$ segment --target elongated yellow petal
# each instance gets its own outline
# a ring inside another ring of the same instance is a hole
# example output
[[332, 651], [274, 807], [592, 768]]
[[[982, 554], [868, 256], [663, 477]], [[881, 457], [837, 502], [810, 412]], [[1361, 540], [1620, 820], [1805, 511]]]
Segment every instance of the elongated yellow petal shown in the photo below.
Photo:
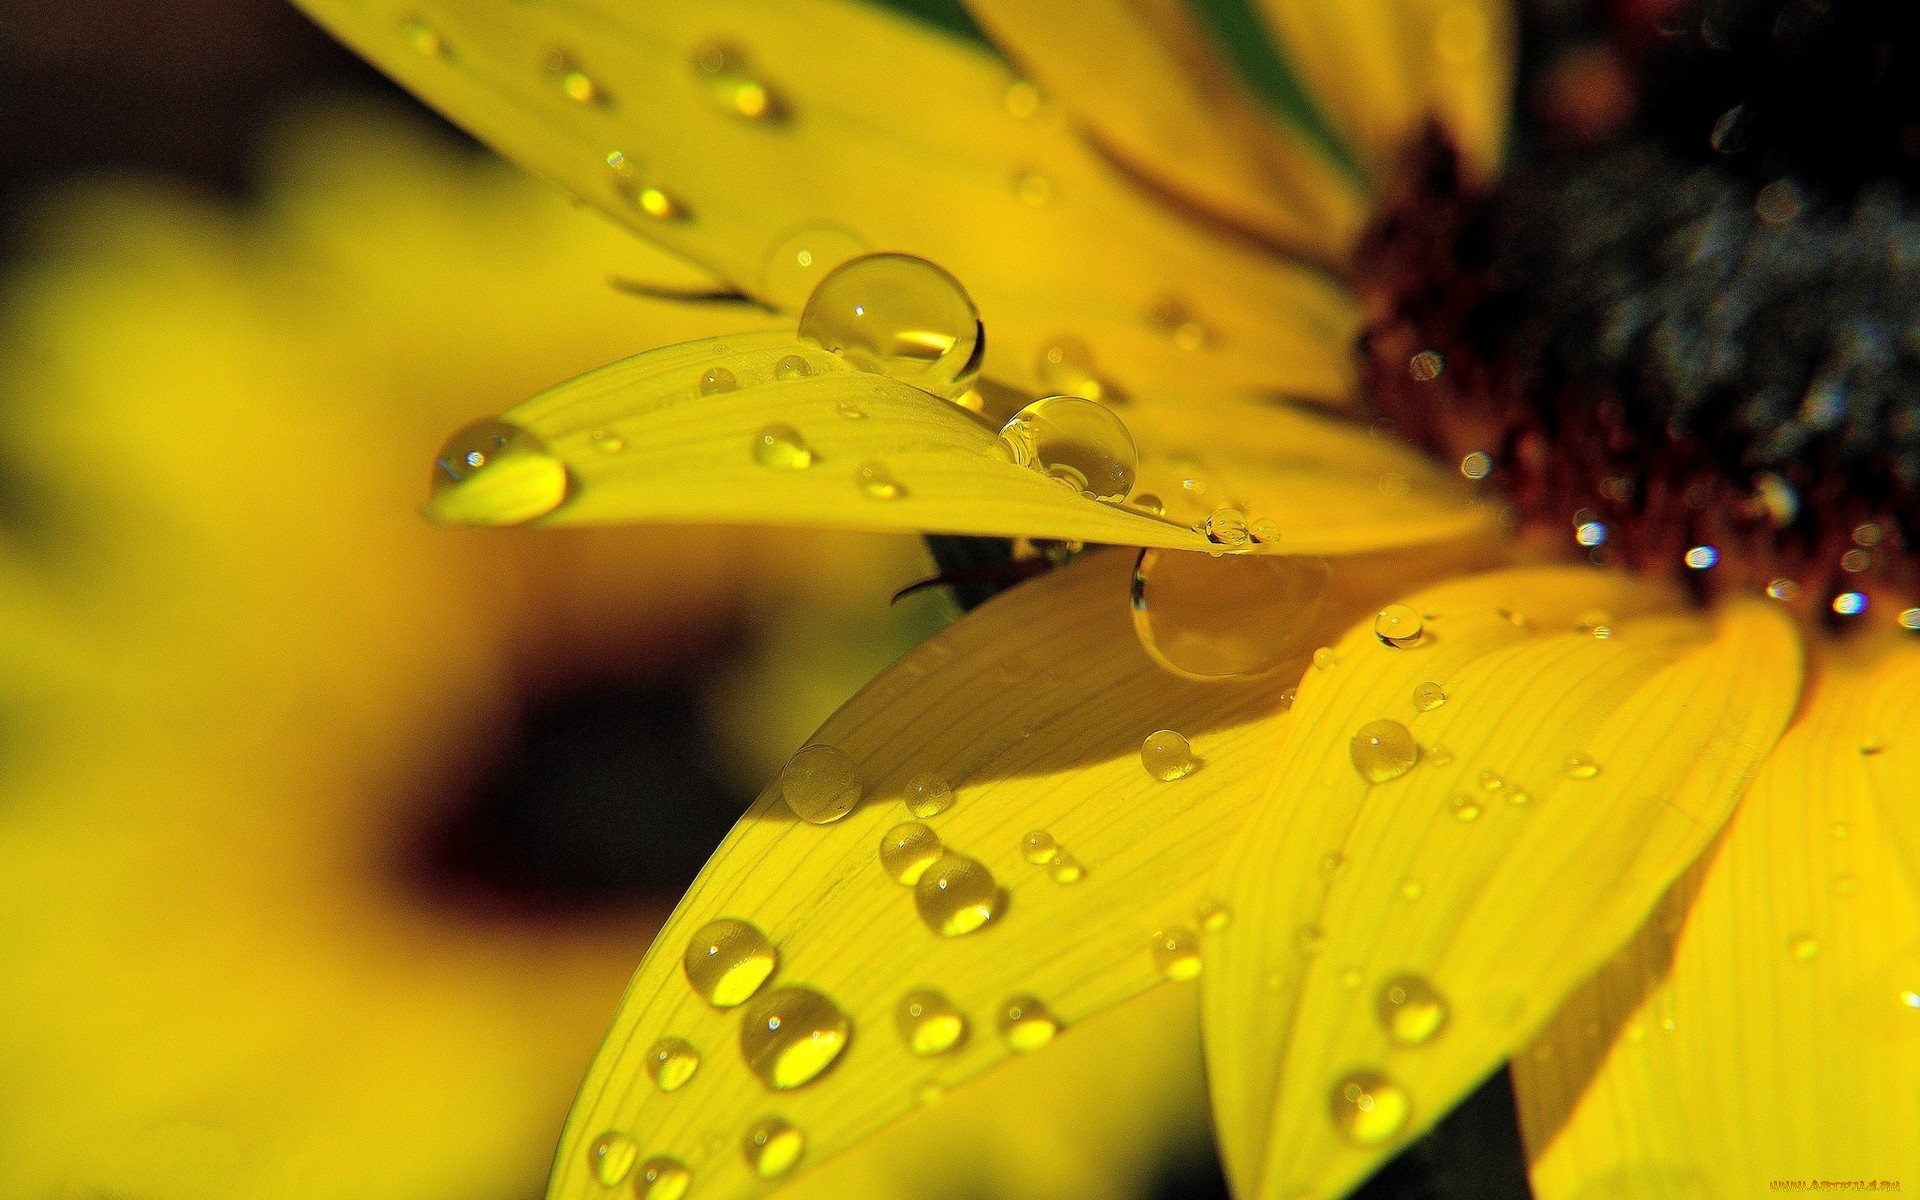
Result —
[[1327, 262], [1341, 262], [1360, 228], [1365, 204], [1353, 182], [1295, 131], [1255, 108], [1193, 22], [1190, 11], [1175, 0], [1105, 0], [1076, 4], [1047, 3], [1042, 0], [974, 0], [969, 6], [981, 22], [1117, 156], [1212, 212]]
[[1516, 1058], [1514, 1068], [1536, 1193], [1545, 1200], [1623, 1196], [1738, 1196], [1813, 1180], [1905, 1183], [1920, 1178], [1920, 868], [1920, 825], [1911, 791], [1920, 758], [1920, 654], [1912, 645], [1841, 649], [1816, 685], [1812, 701], [1759, 772], [1716, 851], [1671, 892], [1639, 937], [1572, 999], [1532, 1050]]
[[1210, 1078], [1229, 1170], [1246, 1196], [1337, 1196], [1428, 1125], [1549, 1017], [1558, 1001], [1623, 940], [1722, 823], [1746, 770], [1771, 746], [1797, 697], [1800, 659], [1792, 627], [1773, 610], [1738, 604], [1714, 622], [1674, 613], [1670, 594], [1631, 579], [1572, 567], [1508, 572], [1457, 581], [1414, 596], [1350, 631], [1305, 681], [1276, 755], [1279, 777], [1219, 870], [1215, 887], [1239, 915], [1214, 946], [1204, 996]]
[[1430, 120], [1438, 120], [1454, 140], [1470, 173], [1490, 180], [1501, 161], [1517, 51], [1511, 0], [1262, 0], [1270, 25], [1315, 95], [1378, 178], [1392, 167], [1396, 157]]
[[[1132, 555], [1101, 553], [1002, 595], [908, 656], [839, 712], [729, 835], [642, 965], [572, 1114], [558, 1157], [552, 1196], [600, 1196], [594, 1147], [610, 1134], [630, 1138], [632, 1162], [671, 1158], [693, 1171], [701, 1197], [748, 1195], [757, 1183], [738, 1145], [751, 1123], [774, 1113], [804, 1133], [802, 1168], [830, 1156], [1006, 1057], [1166, 979], [1193, 976], [1195, 930], [1230, 918], [1205, 902], [1204, 879], [1272, 772], [1271, 746], [1286, 719], [1283, 690], [1310, 646], [1404, 574], [1437, 568], [1404, 560], [1340, 563], [1326, 604], [1280, 670], [1259, 682], [1235, 685], [1178, 680], [1152, 664], [1134, 637], [1127, 596]], [[754, 941], [745, 931], [707, 928], [722, 919], [752, 923], [777, 956], [772, 976], [758, 981], [741, 949]], [[649, 1062], [691, 1063], [669, 1037], [685, 1041], [699, 1066], [669, 1092], [648, 1074]], [[766, 1050], [766, 1021], [821, 1034], [806, 1045]], [[748, 1003], [716, 1009], [689, 985], [697, 977], [708, 996]], [[831, 1005], [808, 1001], [792, 988], [813, 989]], [[761, 1052], [757, 1074], [742, 1054]]]
[[1348, 395], [1357, 309], [1340, 286], [1255, 244], [1184, 221], [1037, 107], [1000, 59], [867, 6], [832, 0], [720, 0], [711, 3], [630, 5], [594, 0], [550, 4], [308, 0], [302, 6], [369, 58], [505, 153], [752, 294], [782, 308], [797, 308], [826, 269], [863, 250], [901, 250], [932, 259], [964, 279], [993, 328], [987, 368], [1000, 378], [1037, 387], [1047, 350], [1078, 341], [1090, 348], [1100, 370], [1130, 389], [1206, 375], [1227, 386], [1337, 399]]

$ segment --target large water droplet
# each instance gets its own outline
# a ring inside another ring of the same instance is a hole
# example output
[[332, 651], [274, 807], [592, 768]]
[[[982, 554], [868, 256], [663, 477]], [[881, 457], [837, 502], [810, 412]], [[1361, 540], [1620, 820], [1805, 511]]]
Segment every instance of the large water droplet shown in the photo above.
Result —
[[882, 838], [879, 854], [883, 869], [900, 884], [914, 885], [943, 853], [942, 841], [931, 828], [918, 822], [906, 822], [893, 827]]
[[662, 1092], [674, 1092], [694, 1076], [700, 1064], [699, 1052], [690, 1043], [680, 1037], [666, 1036], [657, 1040], [649, 1050], [646, 1060], [646, 1070]]
[[944, 270], [924, 260], [901, 254], [884, 253], [863, 256], [844, 263], [823, 278], [808, 300], [799, 322], [799, 333], [840, 356], [855, 368], [888, 376], [935, 394], [952, 397], [964, 391], [979, 371], [983, 337], [977, 311], [962, 285]]
[[1374, 631], [1381, 642], [1391, 647], [1404, 648], [1418, 644], [1423, 636], [1424, 623], [1420, 614], [1409, 606], [1402, 604], [1393, 604], [1379, 611], [1374, 622]]
[[1406, 774], [1417, 762], [1419, 754], [1418, 746], [1407, 727], [1396, 720], [1382, 719], [1363, 725], [1352, 737], [1350, 747], [1352, 761], [1363, 778], [1374, 784], [1387, 782]]
[[851, 1022], [832, 1000], [812, 988], [789, 986], [775, 989], [754, 1002], [744, 1011], [739, 1043], [748, 1067], [769, 1088], [786, 1091], [813, 1081], [837, 1059], [851, 1036]]
[[632, 1138], [621, 1132], [608, 1132], [595, 1139], [588, 1149], [587, 1159], [591, 1174], [603, 1186], [611, 1188], [625, 1181], [637, 1161], [638, 1147]]
[[1156, 968], [1167, 978], [1173, 980], [1189, 980], [1197, 977], [1203, 969], [1198, 937], [1192, 930], [1185, 927], [1173, 927], [1155, 932], [1151, 944], [1152, 955]]
[[938, 935], [950, 937], [971, 933], [988, 923], [997, 913], [1001, 900], [1000, 889], [990, 870], [982, 863], [962, 855], [948, 854], [926, 868], [915, 886], [916, 907], [924, 923]]
[[692, 1180], [691, 1171], [678, 1161], [667, 1157], [654, 1157], [643, 1163], [633, 1177], [633, 1189], [637, 1200], [681, 1200], [689, 1190]]
[[828, 824], [842, 819], [860, 802], [862, 783], [852, 759], [838, 748], [817, 743], [804, 747], [791, 758], [783, 769], [779, 781], [781, 795], [790, 809], [803, 820], [816, 824]]
[[1207, 680], [1254, 676], [1278, 666], [1301, 651], [1325, 600], [1330, 574], [1325, 559], [1267, 555], [1214, 558], [1204, 554], [1151, 549], [1142, 550], [1133, 572], [1131, 600], [1134, 629], [1143, 647], [1160, 666], [1183, 677]]
[[868, 243], [852, 232], [836, 226], [821, 225], [802, 228], [783, 237], [768, 254], [763, 270], [763, 290], [768, 300], [783, 310], [797, 311], [803, 307], [816, 286], [835, 268], [865, 253]]
[[1251, 546], [1251, 530], [1246, 516], [1238, 509], [1231, 507], [1221, 507], [1213, 511], [1196, 528], [1212, 543], [1233, 551], [1244, 551]]
[[814, 453], [802, 434], [790, 424], [775, 423], [763, 427], [754, 437], [752, 447], [754, 461], [760, 466], [777, 470], [804, 470], [814, 462]]
[[1390, 1039], [1399, 1044], [1409, 1046], [1426, 1044], [1441, 1032], [1448, 1021], [1449, 1007], [1445, 999], [1431, 983], [1418, 975], [1400, 974], [1383, 983], [1376, 996], [1376, 1012]]
[[1108, 502], [1123, 502], [1132, 491], [1138, 470], [1138, 452], [1129, 430], [1112, 411], [1098, 403], [1075, 396], [1058, 395], [1039, 398], [1021, 409], [1000, 430], [1000, 449], [1011, 461], [1062, 481], [1084, 496]]
[[802, 1132], [780, 1117], [765, 1117], [751, 1124], [742, 1138], [741, 1150], [747, 1164], [761, 1179], [773, 1179], [785, 1174], [796, 1164], [804, 1149], [805, 1138]]
[[944, 812], [952, 805], [954, 797], [950, 786], [945, 779], [935, 773], [921, 773], [908, 782], [905, 789], [904, 802], [909, 812], [915, 817], [929, 818]]
[[529, 521], [556, 510], [567, 497], [570, 480], [565, 466], [533, 433], [509, 422], [489, 419], [466, 426], [449, 439], [437, 456], [425, 513], [436, 521], [465, 524], [508, 525]]
[[716, 1008], [733, 1008], [753, 996], [773, 973], [779, 960], [773, 945], [757, 927], [740, 919], [722, 918], [705, 924], [691, 936], [683, 957], [683, 969], [695, 992]]
[[774, 122], [785, 119], [788, 110], [781, 97], [769, 83], [751, 72], [745, 53], [734, 46], [716, 42], [705, 44], [694, 51], [692, 58], [694, 69], [710, 102], [721, 112], [753, 122]]
[[1411, 1102], [1406, 1092], [1390, 1078], [1373, 1071], [1355, 1071], [1335, 1082], [1329, 1097], [1334, 1125], [1348, 1141], [1359, 1147], [1378, 1146], [1398, 1136], [1407, 1126], [1411, 1113]]
[[904, 995], [895, 1008], [896, 1025], [903, 1042], [916, 1056], [929, 1057], [948, 1053], [960, 1046], [966, 1037], [967, 1023], [963, 1014], [940, 992], [930, 989], [917, 989]]
[[1059, 1023], [1037, 997], [1023, 994], [1011, 997], [1001, 1005], [997, 1018], [997, 1025], [1002, 1036], [1013, 1050], [1024, 1052], [1035, 1050], [1047, 1044], [1059, 1030]]

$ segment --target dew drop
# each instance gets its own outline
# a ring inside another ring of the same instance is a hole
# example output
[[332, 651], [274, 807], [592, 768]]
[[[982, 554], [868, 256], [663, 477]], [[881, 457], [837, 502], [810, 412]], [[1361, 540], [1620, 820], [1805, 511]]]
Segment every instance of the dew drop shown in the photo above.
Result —
[[1444, 369], [1444, 358], [1439, 352], [1429, 349], [1414, 354], [1409, 361], [1409, 373], [1416, 382], [1430, 382], [1440, 376]]
[[904, 794], [904, 803], [910, 813], [917, 818], [930, 818], [944, 812], [953, 805], [954, 795], [947, 781], [939, 775], [931, 772], [918, 774], [907, 783]]
[[930, 989], [916, 989], [903, 996], [895, 1008], [896, 1027], [903, 1042], [913, 1054], [923, 1057], [939, 1056], [953, 1051], [964, 1042], [968, 1027], [964, 1015], [940, 992]]
[[1325, 671], [1330, 670], [1338, 661], [1335, 651], [1330, 647], [1323, 646], [1316, 649], [1311, 656], [1312, 665], [1316, 670]]
[[565, 465], [533, 433], [509, 422], [489, 419], [466, 426], [448, 439], [436, 458], [426, 512], [436, 520], [468, 524], [506, 525], [524, 523], [552, 512], [567, 499], [570, 479]]
[[1364, 981], [1364, 974], [1358, 967], [1350, 966], [1340, 972], [1339, 981], [1344, 989], [1350, 991], [1358, 990]]
[[741, 1150], [747, 1164], [761, 1179], [773, 1179], [785, 1174], [795, 1165], [804, 1150], [805, 1138], [801, 1131], [780, 1117], [767, 1117], [752, 1123], [742, 1138]]
[[880, 843], [879, 856], [882, 867], [897, 882], [908, 885], [916, 885], [922, 876], [944, 853], [940, 838], [931, 828], [918, 822], [907, 822], [895, 826], [884, 835]]
[[667, 1036], [659, 1039], [650, 1047], [645, 1062], [646, 1071], [661, 1091], [670, 1093], [685, 1085], [697, 1071], [701, 1061], [697, 1049], [682, 1038]]
[[1040, 106], [1041, 96], [1036, 86], [1027, 80], [1016, 80], [1008, 84], [1003, 97], [1003, 103], [1007, 113], [1017, 119], [1024, 120], [1033, 116]]
[[1573, 754], [1567, 759], [1565, 766], [1566, 773], [1570, 778], [1583, 780], [1594, 778], [1600, 771], [1600, 766], [1585, 754]]
[[836, 406], [836, 410], [842, 418], [850, 420], [861, 420], [867, 417], [867, 411], [848, 401], [841, 401]]
[[839, 355], [856, 369], [881, 374], [938, 395], [952, 397], [964, 392], [978, 373], [984, 341], [977, 311], [962, 285], [947, 272], [925, 260], [902, 254], [882, 253], [863, 256], [841, 264], [823, 278], [810, 295], [799, 322], [800, 335]]
[[1013, 187], [1017, 199], [1024, 205], [1037, 208], [1042, 207], [1049, 203], [1053, 197], [1054, 187], [1052, 180], [1044, 174], [1033, 171], [1024, 171], [1016, 174]]
[[1057, 840], [1046, 830], [1034, 830], [1024, 835], [1020, 847], [1022, 856], [1027, 862], [1042, 866], [1052, 861], [1058, 852]]
[[1352, 1144], [1362, 1147], [1379, 1146], [1399, 1135], [1407, 1126], [1411, 1110], [1409, 1096], [1399, 1085], [1379, 1072], [1357, 1071], [1344, 1076], [1334, 1084], [1330, 1098], [1333, 1121], [1340, 1133]]
[[1463, 794], [1455, 797], [1450, 806], [1453, 817], [1461, 823], [1471, 823], [1479, 819], [1483, 810], [1479, 801], [1471, 795]]
[[1432, 711], [1444, 705], [1447, 699], [1446, 693], [1438, 683], [1424, 682], [1415, 687], [1412, 694], [1412, 701], [1416, 710], [1420, 712]]
[[1074, 396], [1045, 396], [1025, 406], [1000, 428], [998, 452], [1016, 464], [1045, 474], [1087, 497], [1109, 503], [1124, 503], [1133, 488], [1138, 468], [1138, 454], [1130, 432], [1114, 413], [1098, 403]]
[[698, 390], [701, 395], [713, 395], [736, 391], [740, 384], [734, 372], [727, 368], [716, 366], [706, 370], [699, 381]]
[[852, 759], [838, 748], [816, 743], [804, 747], [793, 755], [783, 769], [779, 781], [781, 794], [789, 808], [802, 819], [814, 824], [829, 824], [845, 817], [859, 802], [862, 792], [862, 782]]
[[1507, 791], [1506, 796], [1508, 803], [1517, 807], [1523, 807], [1530, 804], [1532, 797], [1525, 789], [1515, 788]]
[[1228, 906], [1219, 901], [1207, 900], [1198, 905], [1195, 911], [1195, 915], [1202, 929], [1209, 932], [1218, 932], [1225, 929], [1231, 923], [1232, 913]]
[[764, 426], [754, 437], [752, 448], [754, 461], [760, 466], [777, 470], [802, 470], [811, 466], [814, 460], [813, 450], [798, 430], [790, 424], [777, 423]]
[[678, 1161], [668, 1157], [654, 1157], [643, 1163], [633, 1177], [633, 1190], [638, 1200], [680, 1200], [689, 1190], [692, 1178], [690, 1170]]
[[1250, 522], [1249, 532], [1254, 541], [1263, 544], [1273, 544], [1280, 540], [1282, 533], [1278, 522], [1271, 518], [1260, 518]]
[[1038, 998], [1024, 994], [1011, 997], [1002, 1004], [997, 1015], [997, 1026], [1003, 1038], [1013, 1050], [1023, 1052], [1033, 1051], [1047, 1044], [1059, 1030], [1059, 1023]]
[[1399, 888], [1399, 893], [1403, 900], [1410, 902], [1417, 902], [1424, 894], [1424, 886], [1420, 881], [1410, 878], [1403, 881]]
[[836, 226], [822, 225], [802, 228], [782, 238], [768, 254], [763, 267], [763, 292], [770, 301], [783, 310], [792, 311], [801, 309], [816, 286], [835, 268], [865, 253], [868, 243], [848, 230]]
[[657, 186], [646, 186], [632, 192], [632, 203], [648, 216], [656, 220], [666, 221], [683, 219], [689, 214], [686, 206], [679, 198]]
[[1395, 604], [1379, 610], [1373, 626], [1375, 634], [1382, 643], [1390, 647], [1403, 648], [1414, 646], [1421, 641], [1424, 631], [1424, 623], [1420, 613], [1405, 604]]
[[1185, 927], [1173, 927], [1156, 932], [1151, 943], [1152, 956], [1156, 967], [1166, 978], [1177, 981], [1192, 980], [1200, 974], [1203, 966], [1200, 954], [1198, 937], [1192, 930]]
[[915, 886], [915, 903], [923, 922], [938, 935], [948, 937], [965, 935], [983, 927], [997, 914], [1001, 901], [1001, 892], [997, 881], [985, 865], [970, 857], [948, 853], [928, 866], [920, 876]]
[[1362, 726], [1351, 738], [1350, 749], [1352, 760], [1360, 775], [1370, 783], [1379, 784], [1396, 779], [1407, 773], [1418, 761], [1419, 749], [1407, 727], [1394, 719], [1380, 719]]
[[622, 452], [625, 448], [625, 443], [623, 438], [613, 431], [601, 429], [593, 431], [590, 436], [591, 441], [595, 448], [603, 453], [614, 454]]
[[1325, 931], [1317, 925], [1303, 925], [1296, 932], [1296, 943], [1301, 953], [1306, 956], [1317, 955], [1324, 947], [1326, 939]]
[[1230, 550], [1239, 551], [1247, 549], [1251, 542], [1251, 533], [1245, 515], [1236, 508], [1224, 507], [1213, 510], [1196, 528], [1212, 543]]
[[1079, 861], [1066, 848], [1060, 848], [1048, 864], [1049, 875], [1055, 883], [1066, 885], [1077, 883], [1084, 877], [1085, 871]]
[[1042, 347], [1035, 364], [1035, 374], [1043, 390], [1051, 393], [1069, 395], [1093, 401], [1112, 401], [1117, 399], [1116, 391], [1097, 371], [1092, 350], [1087, 344], [1076, 338], [1062, 337]]
[[1486, 478], [1493, 470], [1492, 456], [1484, 451], [1473, 451], [1463, 457], [1459, 469], [1461, 474], [1468, 479], [1477, 481]]
[[730, 1008], [740, 1005], [755, 994], [776, 969], [778, 957], [774, 947], [757, 927], [739, 919], [723, 918], [705, 924], [691, 936], [683, 956], [683, 970], [694, 991], [715, 1008]]
[[1481, 771], [1478, 778], [1480, 787], [1486, 791], [1498, 791], [1505, 787], [1505, 779], [1498, 772], [1488, 768]]
[[1157, 780], [1170, 782], [1184, 778], [1194, 770], [1196, 763], [1190, 744], [1184, 736], [1173, 730], [1162, 729], [1149, 734], [1142, 742], [1140, 756], [1143, 767], [1148, 775]]
[[717, 42], [704, 44], [693, 52], [692, 59], [695, 72], [710, 103], [720, 112], [752, 122], [773, 122], [785, 119], [787, 108], [779, 93], [750, 70], [745, 54], [736, 47]]
[[1445, 999], [1431, 983], [1418, 975], [1400, 974], [1386, 981], [1376, 994], [1376, 1013], [1389, 1038], [1400, 1045], [1413, 1046], [1428, 1043], [1443, 1030], [1449, 1017], [1449, 1007]]
[[1320, 613], [1327, 594], [1330, 571], [1325, 559], [1274, 555], [1213, 558], [1206, 555], [1148, 548], [1139, 553], [1131, 581], [1131, 608], [1135, 633], [1144, 649], [1163, 668], [1182, 677], [1204, 680], [1251, 677], [1275, 668], [1299, 652]]
[[780, 1090], [799, 1088], [815, 1079], [836, 1061], [851, 1036], [851, 1022], [832, 1000], [812, 988], [789, 986], [777, 988], [752, 1003], [744, 1012], [740, 1036], [740, 1049], [749, 1069], [769, 1088]]
[[449, 48], [444, 38], [430, 24], [418, 18], [411, 18], [401, 22], [400, 32], [410, 48], [424, 57], [443, 60], [449, 56]]
[[906, 495], [906, 488], [894, 479], [883, 463], [871, 461], [859, 465], [855, 471], [855, 485], [862, 495], [874, 500], [889, 501], [901, 499]]
[[808, 378], [813, 375], [813, 368], [806, 358], [797, 354], [789, 354], [776, 361], [773, 372], [775, 380], [784, 382]]
[[[1153, 493], [1140, 493], [1132, 498], [1130, 502], [1133, 507], [1146, 511], [1157, 516], [1165, 516], [1165, 504], [1159, 496]], [[1914, 609], [1915, 613], [1920, 613], [1920, 609]]]
[[1807, 962], [1817, 957], [1821, 946], [1812, 934], [1804, 932], [1797, 932], [1790, 937], [1787, 944], [1789, 953], [1796, 961]]
[[625, 1181], [637, 1161], [638, 1147], [632, 1138], [623, 1133], [609, 1132], [601, 1135], [589, 1146], [587, 1157], [591, 1174], [601, 1185], [611, 1188]]

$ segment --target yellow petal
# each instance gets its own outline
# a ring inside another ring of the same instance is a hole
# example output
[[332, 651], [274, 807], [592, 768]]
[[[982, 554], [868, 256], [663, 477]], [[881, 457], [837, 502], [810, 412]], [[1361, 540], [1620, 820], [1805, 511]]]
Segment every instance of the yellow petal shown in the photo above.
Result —
[[[1204, 877], [1265, 785], [1288, 677], [1303, 665], [1298, 653], [1263, 681], [1232, 685], [1177, 680], [1152, 664], [1133, 635], [1127, 596], [1131, 554], [1097, 554], [1001, 596], [921, 647], [844, 707], [814, 739], [847, 755], [860, 784], [858, 805], [829, 825], [797, 819], [777, 780], [724, 842], [642, 965], [572, 1114], [560, 1150], [551, 1194], [562, 1197], [602, 1195], [591, 1174], [590, 1147], [610, 1131], [634, 1138], [636, 1157], [671, 1156], [695, 1171], [702, 1196], [744, 1195], [755, 1183], [736, 1145], [749, 1123], [773, 1111], [805, 1132], [808, 1167], [910, 1112], [928, 1087], [950, 1088], [1008, 1059], [1007, 1005], [1023, 1010], [1013, 1039], [1029, 1046], [1044, 1039], [1041, 1007], [1073, 1038], [1079, 1022], [1172, 976], [1189, 976], [1198, 963], [1155, 945], [1224, 917], [1205, 905]], [[743, 1007], [715, 1009], [693, 992], [680, 959], [699, 929], [718, 918], [745, 920], [762, 930], [779, 957], [766, 991], [804, 985], [830, 998], [851, 1027], [842, 1050], [821, 1077], [797, 1089], [771, 1090], [742, 1061]], [[895, 882], [898, 857], [881, 858], [882, 840], [916, 818], [936, 834], [945, 852], [975, 860], [991, 875], [992, 920], [972, 932], [940, 936], [920, 910], [920, 889]], [[1435, 571], [1438, 563], [1382, 560], [1340, 563], [1322, 621], [1299, 642], [1308, 647], [1409, 572]], [[915, 1056], [903, 1041], [896, 1011], [908, 991], [935, 989], [966, 1019], [966, 1034], [951, 1053]], [[662, 1092], [645, 1069], [660, 1038], [679, 1037], [698, 1049], [700, 1067], [678, 1090]], [[1145, 771], [1142, 740], [1165, 727], [1189, 738], [1195, 769], [1168, 782]], [[941, 810], [929, 776], [951, 789], [951, 805]], [[813, 749], [801, 761], [832, 767], [833, 754]], [[795, 791], [801, 809], [821, 817], [813, 794]]]
[[1364, 219], [1364, 202], [1352, 180], [1293, 129], [1253, 106], [1181, 4], [1160, 0], [1142, 4], [1109, 0], [1067, 5], [1025, 0], [972, 0], [972, 13], [1088, 126], [1101, 143], [1129, 163], [1213, 213], [1330, 263], [1343, 260]]
[[1454, 140], [1471, 175], [1490, 180], [1501, 162], [1516, 54], [1514, 20], [1509, 0], [1262, 0], [1271, 27], [1315, 96], [1378, 180], [1390, 172], [1400, 154], [1430, 120], [1438, 120]]
[[1339, 285], [1254, 243], [1188, 222], [1139, 187], [1042, 108], [1031, 112], [1006, 65], [985, 51], [868, 7], [831, 0], [683, 4], [463, 5], [392, 0], [308, 0], [304, 7], [359, 51], [505, 153], [758, 298], [794, 310], [826, 269], [863, 250], [904, 250], [936, 261], [966, 281], [992, 330], [987, 367], [999, 378], [1038, 388], [1043, 354], [1068, 338], [1089, 346], [1101, 371], [1128, 389], [1207, 375], [1222, 386], [1340, 399], [1350, 392], [1357, 308]]
[[1281, 771], [1216, 875], [1216, 888], [1241, 916], [1222, 936], [1204, 986], [1206, 1033], [1215, 1110], [1231, 1175], [1244, 1195], [1337, 1196], [1434, 1121], [1548, 1017], [1558, 1000], [1631, 933], [1665, 887], [1716, 832], [1748, 768], [1770, 747], [1798, 695], [1799, 655], [1792, 627], [1772, 609], [1737, 604], [1713, 622], [1676, 613], [1672, 594], [1629, 578], [1577, 568], [1543, 568], [1464, 579], [1418, 595], [1349, 631], [1306, 679], [1275, 755]]
[[1637, 939], [1573, 998], [1531, 1051], [1516, 1058], [1514, 1068], [1536, 1193], [1546, 1200], [1624, 1196], [1699, 1197], [1757, 1194], [1785, 1180], [1920, 1180], [1920, 868], [1912, 785], [1920, 760], [1920, 656], [1910, 644], [1839, 649], [1817, 683], [1811, 702], [1762, 768], [1715, 852], [1675, 887]]

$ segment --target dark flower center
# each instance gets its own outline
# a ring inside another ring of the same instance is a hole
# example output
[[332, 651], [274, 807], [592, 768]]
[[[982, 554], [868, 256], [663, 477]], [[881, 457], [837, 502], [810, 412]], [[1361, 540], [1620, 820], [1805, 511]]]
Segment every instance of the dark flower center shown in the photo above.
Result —
[[1918, 579], [1906, 550], [1920, 533], [1920, 217], [1913, 206], [1920, 160], [1920, 6], [1861, 0], [1725, 0], [1688, 4], [1624, 0], [1587, 6], [1538, 3], [1527, 10], [1519, 127], [1509, 172], [1490, 194], [1465, 189], [1438, 134], [1411, 151], [1390, 203], [1363, 246], [1359, 271], [1371, 318], [1363, 343], [1368, 392], [1397, 431], [1506, 491], [1524, 517], [1596, 559], [1682, 575], [1704, 594], [1749, 587], [1844, 620], [1872, 605], [1908, 605]]

